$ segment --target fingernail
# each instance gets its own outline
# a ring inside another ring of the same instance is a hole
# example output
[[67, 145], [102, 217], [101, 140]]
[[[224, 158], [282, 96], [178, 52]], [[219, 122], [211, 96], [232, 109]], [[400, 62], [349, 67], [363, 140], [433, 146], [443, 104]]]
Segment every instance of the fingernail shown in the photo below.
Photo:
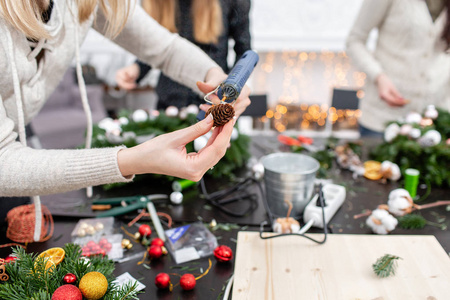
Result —
[[208, 115], [206, 119], [206, 123], [209, 124], [213, 123], [213, 117], [211, 113], [209, 114]]

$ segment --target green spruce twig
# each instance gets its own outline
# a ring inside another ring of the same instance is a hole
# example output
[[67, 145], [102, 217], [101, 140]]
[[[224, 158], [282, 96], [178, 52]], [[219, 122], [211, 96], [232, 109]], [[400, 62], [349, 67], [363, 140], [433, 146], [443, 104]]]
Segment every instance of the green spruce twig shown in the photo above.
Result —
[[397, 260], [402, 258], [389, 254], [385, 254], [385, 255], [377, 259], [377, 260], [372, 266], [373, 270], [377, 276], [383, 278], [388, 277], [392, 275], [395, 275], [395, 271], [397, 266]]

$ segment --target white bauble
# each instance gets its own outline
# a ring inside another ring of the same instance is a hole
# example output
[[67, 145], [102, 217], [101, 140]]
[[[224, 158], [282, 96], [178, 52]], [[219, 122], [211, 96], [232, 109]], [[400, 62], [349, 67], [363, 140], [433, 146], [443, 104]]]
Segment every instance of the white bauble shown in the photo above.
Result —
[[408, 124], [405, 124], [400, 127], [400, 129], [399, 134], [402, 135], [409, 135], [409, 134], [413, 128], [412, 125]]
[[112, 125], [113, 126], [114, 126], [114, 122], [112, 118], [111, 118], [108, 117], [103, 119], [98, 123], [98, 127], [106, 131], [109, 131]]
[[199, 151], [207, 145], [208, 140], [205, 136], [201, 136], [194, 140], [194, 147], [195, 151]]
[[168, 106], [165, 111], [165, 114], [170, 117], [176, 117], [178, 114], [179, 113], [179, 109], [177, 107], [173, 106]]
[[406, 123], [413, 124], [419, 124], [422, 119], [422, 117], [419, 113], [415, 112], [408, 113], [405, 119]]
[[139, 110], [134, 111], [132, 115], [132, 117], [133, 121], [137, 123], [141, 122], [145, 122], [148, 118], [148, 116], [147, 112], [142, 109], [137, 109]]
[[199, 111], [199, 109], [197, 105], [192, 104], [187, 107], [186, 108], [187, 113], [197, 115]]
[[178, 115], [181, 120], [185, 120], [187, 118], [188, 114], [187, 110], [185, 109], [187, 108], [182, 108], [179, 113]]
[[441, 135], [438, 131], [434, 130], [430, 130], [426, 132], [423, 137], [426, 138], [431, 139], [434, 145], [436, 145], [440, 143], [442, 139]]
[[264, 175], [264, 171], [265, 171], [263, 164], [259, 162], [256, 162], [252, 167], [252, 171], [254, 175], [254, 176], [257, 180], [261, 179]]
[[120, 117], [118, 120], [121, 125], [125, 125], [129, 124], [129, 119], [125, 117]]
[[418, 139], [421, 135], [421, 133], [420, 129], [416, 128], [414, 128], [409, 132], [409, 136], [414, 139]]
[[180, 192], [175, 191], [177, 192], [172, 192], [170, 195], [170, 199], [171, 203], [176, 204], [177, 204], [177, 205], [182, 203], [183, 199], [183, 194]]
[[435, 107], [434, 105], [428, 105], [424, 114], [424, 115], [426, 118], [435, 119], [438, 117], [438, 112]]
[[396, 138], [399, 133], [400, 129], [400, 128], [397, 123], [392, 123], [386, 127], [384, 134], [384, 137], [385, 141], [390, 142]]

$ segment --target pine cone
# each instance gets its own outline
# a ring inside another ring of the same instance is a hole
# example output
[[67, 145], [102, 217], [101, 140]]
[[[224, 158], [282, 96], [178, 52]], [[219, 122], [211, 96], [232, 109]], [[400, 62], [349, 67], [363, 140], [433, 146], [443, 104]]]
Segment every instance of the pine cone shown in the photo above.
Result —
[[225, 103], [226, 104], [222, 104], [214, 105], [207, 110], [206, 115], [207, 116], [211, 113], [213, 117], [214, 121], [214, 126], [216, 127], [225, 125], [229, 121], [235, 116], [235, 111], [232, 105]]

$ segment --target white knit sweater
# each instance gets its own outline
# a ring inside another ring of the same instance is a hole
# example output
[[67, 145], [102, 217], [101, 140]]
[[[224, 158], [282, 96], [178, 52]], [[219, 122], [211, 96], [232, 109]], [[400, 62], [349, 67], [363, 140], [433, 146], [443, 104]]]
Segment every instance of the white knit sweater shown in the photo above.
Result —
[[[412, 111], [422, 113], [427, 104], [432, 104], [448, 110], [450, 106], [450, 54], [444, 52], [445, 44], [441, 38], [446, 19], [445, 9], [434, 23], [424, 0], [365, 0], [359, 14], [347, 39], [347, 52], [349, 56], [359, 69], [367, 74], [364, 98], [359, 102], [362, 113], [360, 123], [371, 130], [383, 131], [386, 122], [397, 120]], [[376, 77], [383, 72], [390, 78], [403, 97], [411, 102], [403, 107], [397, 108], [390, 107], [386, 102], [380, 99], [375, 82]], [[366, 42], [370, 31], [378, 27], [378, 37], [376, 49], [372, 54], [366, 47]]]
[[[35, 58], [36, 53], [31, 53], [30, 44], [26, 37], [0, 17], [0, 178], [0, 196], [28, 196], [58, 193], [90, 186], [132, 180], [123, 177], [118, 167], [117, 154], [120, 148], [85, 149], [81, 150], [38, 150], [27, 147], [16, 140], [23, 125], [29, 122], [36, 115], [59, 82], [66, 70], [70, 65], [90, 26], [104, 35], [105, 18], [100, 8], [97, 10], [95, 24], [93, 16], [87, 21], [80, 25], [77, 18], [72, 12], [77, 12], [75, 1], [57, 0], [50, 20], [47, 26], [53, 38], [33, 46], [46, 52], [38, 64]], [[114, 42], [126, 49], [148, 64], [160, 69], [174, 79], [196, 90], [196, 81], [203, 80], [208, 70], [217, 66], [206, 54], [185, 40], [161, 27], [137, 5], [124, 29]]]

